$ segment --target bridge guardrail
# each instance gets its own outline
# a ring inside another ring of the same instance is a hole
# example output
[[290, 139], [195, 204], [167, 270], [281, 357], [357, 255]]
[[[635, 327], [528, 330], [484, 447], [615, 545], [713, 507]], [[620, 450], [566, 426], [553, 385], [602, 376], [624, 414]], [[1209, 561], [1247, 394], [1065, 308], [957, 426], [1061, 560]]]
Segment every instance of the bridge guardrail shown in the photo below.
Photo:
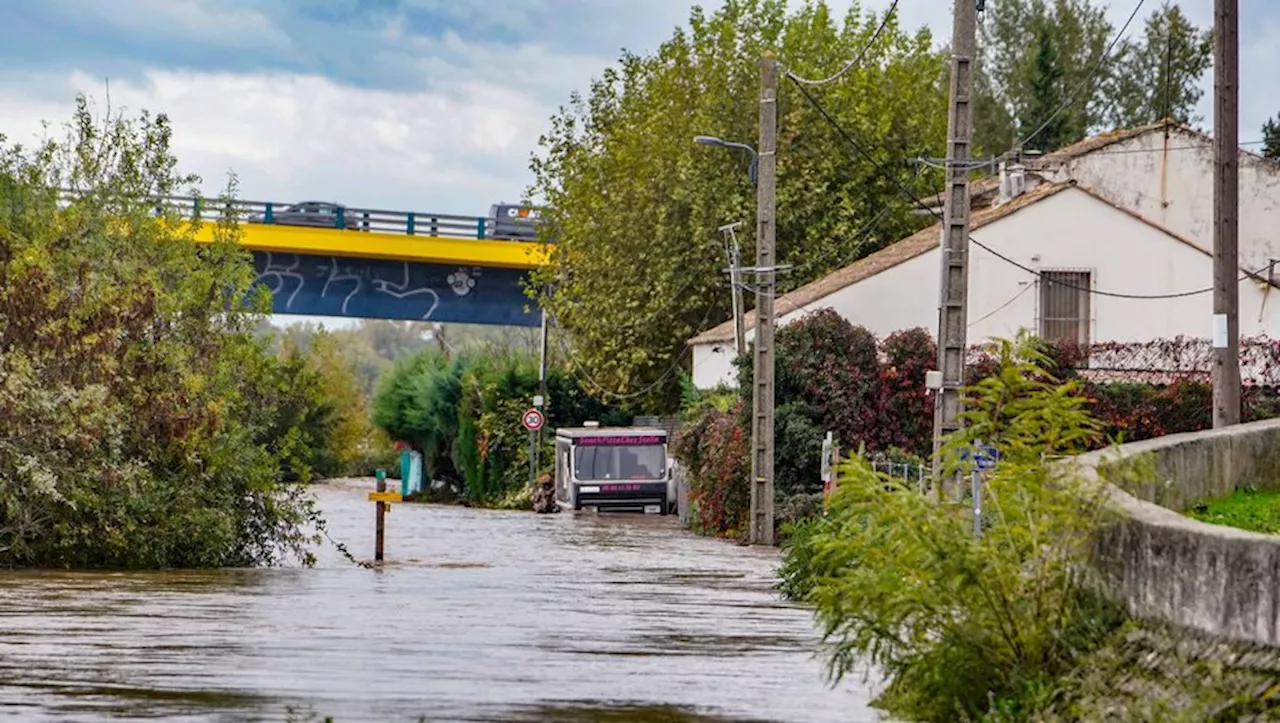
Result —
[[[413, 235], [463, 239], [524, 241], [531, 242], [537, 239], [494, 236], [496, 219], [479, 216], [468, 216], [422, 212], [346, 207], [326, 202], [268, 202], [236, 199], [227, 204], [219, 199], [188, 196], [167, 196], [156, 199], [156, 213], [166, 209], [188, 219], [214, 222], [231, 214], [240, 222]], [[315, 204], [331, 209], [333, 213], [320, 211], [299, 212], [292, 209]], [[80, 194], [69, 190], [62, 190], [64, 199], [69, 200]]]

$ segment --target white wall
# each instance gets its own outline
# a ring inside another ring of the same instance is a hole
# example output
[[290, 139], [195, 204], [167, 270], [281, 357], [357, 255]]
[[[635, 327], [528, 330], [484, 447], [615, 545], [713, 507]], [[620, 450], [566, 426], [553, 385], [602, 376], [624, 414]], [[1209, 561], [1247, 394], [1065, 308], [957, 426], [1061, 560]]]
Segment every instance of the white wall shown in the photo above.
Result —
[[[1144, 295], [1178, 293], [1212, 286], [1212, 259], [1198, 250], [1080, 190], [1067, 189], [973, 232], [973, 239], [1033, 270], [1091, 270], [1095, 291]], [[779, 319], [783, 325], [815, 309], [832, 308], [855, 324], [863, 325], [879, 337], [918, 325], [937, 333], [940, 254], [936, 249], [826, 297]], [[996, 336], [1012, 336], [1020, 328], [1037, 328], [1039, 297], [1036, 277], [974, 245], [970, 265], [968, 338], [972, 344]], [[1092, 341], [1145, 341], [1182, 335], [1206, 338], [1211, 334], [1212, 293], [1174, 299], [1125, 299], [1093, 294], [1091, 335]], [[1248, 336], [1264, 333], [1280, 337], [1280, 292], [1273, 290], [1263, 309], [1264, 290], [1249, 280], [1240, 285], [1241, 334]], [[703, 389], [721, 382], [733, 384], [732, 342], [721, 343], [724, 353], [712, 353], [713, 344], [694, 347], [694, 384]]]
[[[1103, 148], [1072, 160], [1056, 170], [1044, 169], [1054, 181], [1077, 180], [1105, 197], [1186, 238], [1208, 251], [1213, 249], [1213, 147], [1204, 137], [1174, 129], [1166, 141], [1163, 131], [1154, 131]], [[1241, 266], [1251, 270], [1265, 269], [1271, 259], [1280, 259], [1280, 164], [1242, 152], [1239, 164], [1239, 240]]]

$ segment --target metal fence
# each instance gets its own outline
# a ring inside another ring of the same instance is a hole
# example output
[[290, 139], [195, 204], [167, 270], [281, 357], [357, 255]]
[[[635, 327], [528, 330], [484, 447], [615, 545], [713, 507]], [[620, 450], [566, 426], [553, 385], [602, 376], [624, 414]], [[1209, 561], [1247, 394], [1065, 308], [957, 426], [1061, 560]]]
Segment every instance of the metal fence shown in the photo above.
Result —
[[871, 466], [874, 471], [896, 479], [900, 479], [912, 484], [921, 491], [926, 491], [931, 488], [931, 469], [927, 466], [918, 464], [900, 463], [889, 461], [872, 459]]
[[[496, 234], [497, 219], [488, 217], [441, 214], [437, 213], [348, 207], [327, 202], [308, 202], [296, 203], [242, 200], [224, 200], [187, 196], [168, 196], [155, 199], [156, 214], [169, 213], [185, 219], [215, 222], [225, 219], [233, 219], [239, 222], [280, 225], [464, 239], [488, 239], [532, 242], [538, 240], [529, 236], [513, 236]], [[69, 201], [82, 195], [76, 191], [62, 190], [64, 200]]]

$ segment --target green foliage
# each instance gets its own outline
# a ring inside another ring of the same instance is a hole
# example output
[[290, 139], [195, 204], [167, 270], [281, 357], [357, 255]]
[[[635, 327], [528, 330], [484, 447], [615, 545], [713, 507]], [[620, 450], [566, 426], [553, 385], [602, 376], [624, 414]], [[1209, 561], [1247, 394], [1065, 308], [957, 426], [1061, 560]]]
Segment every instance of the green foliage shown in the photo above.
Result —
[[673, 445], [673, 451], [684, 471], [688, 485], [691, 510], [691, 527], [696, 533], [716, 536], [737, 537], [746, 533], [750, 513], [749, 458], [750, 435], [740, 422], [743, 405], [739, 402], [727, 412], [709, 404], [686, 410], [684, 423]]
[[1280, 161], [1280, 114], [1274, 119], [1268, 119], [1263, 125], [1262, 130], [1264, 143], [1262, 153], [1267, 158]]
[[1166, 3], [1148, 18], [1144, 35], [1138, 40], [1124, 40], [1113, 49], [1113, 60], [1103, 62], [1104, 53], [1116, 30], [1106, 18], [1106, 7], [1091, 0], [992, 0], [980, 29], [980, 54], [975, 83], [975, 144], [984, 154], [1002, 154], [1049, 119], [1055, 108], [1063, 109], [1026, 147], [1049, 152], [1084, 138], [1091, 131], [1107, 125], [1130, 127], [1169, 117], [1185, 122], [1198, 122], [1193, 113], [1201, 95], [1200, 80], [1213, 60], [1209, 33], [1193, 26], [1175, 3]]
[[[854, 7], [841, 23], [824, 2], [810, 2], [790, 13], [782, 0], [745, 0], [725, 4], [710, 15], [695, 6], [688, 23], [650, 55], [625, 54], [555, 116], [532, 165], [536, 180], [532, 192], [548, 205], [549, 233], [556, 238], [553, 263], [536, 275], [537, 288], [554, 285], [546, 304], [571, 343], [575, 359], [601, 386], [617, 394], [636, 394], [652, 413], [674, 409], [679, 403], [679, 381], [667, 372], [686, 351], [685, 340], [729, 314], [730, 298], [724, 291], [722, 238], [717, 228], [728, 222], [743, 221], [739, 242], [751, 249], [755, 201], [745, 154], [693, 144], [693, 136], [705, 134], [754, 145], [757, 135], [760, 62], [765, 50], [774, 50], [798, 76], [829, 76], [848, 60], [851, 50], [866, 45], [881, 20]], [[922, 221], [909, 215], [910, 202], [870, 164], [848, 153], [832, 153], [842, 143], [828, 123], [783, 80], [779, 96], [777, 258], [796, 267], [787, 281], [801, 284], [918, 229]], [[863, 63], [818, 92], [824, 105], [888, 167], [906, 167], [908, 158], [945, 152], [945, 64], [926, 31], [909, 36], [892, 20]], [[903, 171], [900, 178], [922, 196], [934, 191], [928, 180]], [[888, 205], [890, 211], [867, 238], [864, 226]]]
[[1233, 494], [1224, 498], [1197, 505], [1188, 512], [1188, 516], [1209, 523], [1228, 526], [1266, 534], [1280, 534], [1280, 492], [1250, 488], [1237, 489]]
[[1059, 112], [1063, 97], [1068, 90], [1063, 87], [1062, 80], [1064, 73], [1059, 50], [1054, 35], [1048, 27], [1041, 27], [1036, 37], [1037, 46], [1029, 88], [1030, 94], [1027, 106], [1019, 118], [1019, 138], [1026, 138], [1038, 133], [1034, 140], [1038, 147], [1056, 149], [1078, 139], [1079, 131], [1071, 127], [1071, 118]]
[[[0, 144], [0, 419], [0, 565], [149, 568], [270, 565], [291, 554], [310, 560], [303, 524], [318, 521], [304, 487], [280, 484], [283, 477], [304, 478], [310, 473], [307, 428], [321, 423], [328, 410], [289, 386], [311, 382], [300, 366], [276, 360], [253, 336], [266, 300], [249, 294], [254, 274], [250, 255], [238, 246], [235, 218], [223, 218], [214, 229], [214, 243], [200, 245], [174, 208], [157, 208], [153, 197], [185, 190], [198, 179], [176, 174], [169, 121], [162, 115], [95, 117], [82, 96], [65, 134], [32, 149]], [[57, 188], [80, 192], [61, 200]]]
[[1213, 49], [1211, 29], [1200, 30], [1192, 24], [1178, 6], [1167, 1], [1147, 19], [1143, 37], [1139, 40], [1124, 40], [1117, 48], [1115, 68], [1104, 91], [1114, 104], [1108, 117], [1114, 127], [1133, 127], [1169, 118], [1185, 124], [1197, 123], [1202, 119], [1193, 113], [1203, 93], [1199, 80], [1212, 65]]
[[[375, 424], [392, 438], [409, 444], [423, 453], [425, 478], [444, 482], [477, 504], [494, 504], [514, 494], [528, 484], [529, 450], [528, 433], [519, 422], [539, 388], [537, 363], [528, 355], [470, 352], [453, 358], [431, 349], [400, 362], [384, 381], [373, 404]], [[623, 411], [588, 395], [571, 376], [553, 368], [547, 378], [547, 429], [563, 426], [578, 426], [591, 419], [607, 426], [630, 422]], [[544, 433], [539, 455], [543, 470], [554, 463], [552, 435]]]
[[[975, 145], [987, 154], [1002, 154], [1023, 137], [1018, 126], [1035, 115], [1038, 85], [1044, 86], [1046, 70], [1060, 75], [1059, 87], [1067, 94], [1073, 94], [1059, 115], [1061, 126], [1057, 136], [1047, 141], [1037, 136], [1027, 149], [1056, 150], [1056, 144], [1071, 143], [1084, 137], [1089, 129], [1100, 124], [1107, 107], [1101, 92], [1103, 77], [1087, 83], [1113, 32], [1103, 8], [1095, 7], [1091, 0], [1000, 0], [990, 3], [980, 26], [978, 71], [975, 76]], [[1048, 66], [1036, 61], [1046, 45], [1027, 39], [1051, 37], [1056, 48], [1056, 61]]]
[[1078, 482], [1068, 469], [1045, 462], [1045, 457], [1080, 452], [1098, 433], [1099, 426], [1086, 412], [1073, 382], [1061, 383], [1043, 371], [1050, 361], [1026, 338], [1001, 343], [999, 371], [968, 390], [965, 430], [948, 440], [944, 453], [949, 468], [960, 468], [959, 452], [979, 437], [998, 448], [1002, 459], [986, 480], [983, 535], [974, 537], [970, 507], [918, 492], [888, 477], [876, 474], [859, 458], [844, 468], [828, 516], [794, 525], [780, 572], [783, 591], [814, 606], [824, 633], [831, 672], [839, 678], [861, 664], [872, 664], [890, 676], [890, 684], [879, 702], [895, 715], [918, 720], [974, 720], [988, 713], [997, 699], [1008, 715], [1037, 702], [1054, 680], [1121, 620], [1119, 611], [1106, 600], [1087, 563], [1092, 536], [1103, 510], [1103, 492]]

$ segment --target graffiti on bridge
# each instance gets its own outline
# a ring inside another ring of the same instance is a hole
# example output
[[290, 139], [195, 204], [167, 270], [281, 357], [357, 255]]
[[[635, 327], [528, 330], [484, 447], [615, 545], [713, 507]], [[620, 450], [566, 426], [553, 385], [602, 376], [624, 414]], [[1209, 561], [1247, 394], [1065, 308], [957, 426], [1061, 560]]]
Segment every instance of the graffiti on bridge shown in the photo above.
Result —
[[537, 320], [521, 287], [522, 271], [449, 266], [401, 261], [377, 260], [263, 251], [255, 252], [256, 282], [272, 293], [274, 313], [534, 326]]

